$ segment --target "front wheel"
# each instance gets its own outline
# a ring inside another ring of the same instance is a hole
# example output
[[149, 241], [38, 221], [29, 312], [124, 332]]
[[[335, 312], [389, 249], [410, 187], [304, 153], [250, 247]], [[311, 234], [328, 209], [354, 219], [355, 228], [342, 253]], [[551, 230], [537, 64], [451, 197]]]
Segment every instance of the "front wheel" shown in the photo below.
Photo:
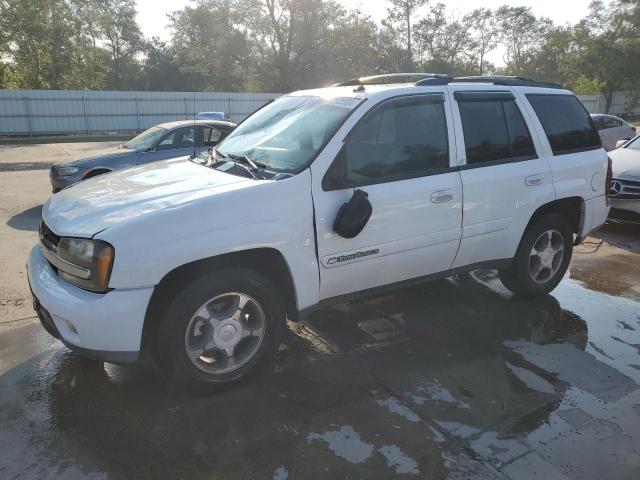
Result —
[[256, 371], [267, 363], [279, 347], [285, 331], [285, 312], [279, 293], [267, 277], [251, 270], [234, 268], [221, 270], [202, 275], [176, 293], [158, 329], [154, 352], [156, 360], [170, 378], [181, 383], [201, 385], [222, 385], [234, 382]]
[[543, 216], [529, 226], [523, 237], [510, 267], [499, 272], [502, 283], [515, 294], [526, 296], [533, 296], [547, 294], [557, 286], [565, 274], [572, 256], [573, 244], [573, 237], [572, 228], [568, 220], [564, 215], [552, 213]]

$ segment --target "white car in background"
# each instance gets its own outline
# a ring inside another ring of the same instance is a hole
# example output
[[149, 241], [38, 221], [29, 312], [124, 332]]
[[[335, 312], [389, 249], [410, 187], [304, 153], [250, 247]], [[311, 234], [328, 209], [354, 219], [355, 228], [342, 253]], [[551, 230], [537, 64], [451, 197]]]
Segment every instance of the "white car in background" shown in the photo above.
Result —
[[628, 141], [637, 135], [636, 127], [630, 123], [618, 117], [612, 115], [596, 114], [591, 114], [592, 118], [600, 136], [604, 147], [608, 151], [617, 148], [618, 141]]
[[613, 177], [610, 189], [611, 209], [611, 217], [626, 220], [631, 220], [640, 221], [640, 135], [616, 150], [609, 152], [609, 155], [612, 161], [612, 167]]

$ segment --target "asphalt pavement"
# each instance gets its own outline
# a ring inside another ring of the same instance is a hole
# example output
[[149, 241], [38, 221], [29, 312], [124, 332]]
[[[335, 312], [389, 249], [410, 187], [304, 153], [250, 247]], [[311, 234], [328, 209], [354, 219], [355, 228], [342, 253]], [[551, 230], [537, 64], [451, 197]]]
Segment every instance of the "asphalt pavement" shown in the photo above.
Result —
[[18, 146], [0, 145], [0, 479], [80, 478], [115, 479], [379, 479], [402, 478], [455, 479], [636, 479], [640, 477], [640, 226], [611, 223], [578, 247], [566, 278], [551, 295], [532, 300], [513, 299], [491, 270], [417, 286], [367, 301], [350, 303], [316, 312], [305, 324], [290, 324], [289, 333], [273, 364], [262, 374], [227, 390], [207, 395], [172, 390], [148, 357], [136, 365], [120, 366], [83, 360], [45, 332], [32, 311], [24, 266], [28, 250], [36, 242], [41, 204], [49, 197], [48, 168], [53, 162], [69, 160], [111, 147], [113, 143], [78, 143]]

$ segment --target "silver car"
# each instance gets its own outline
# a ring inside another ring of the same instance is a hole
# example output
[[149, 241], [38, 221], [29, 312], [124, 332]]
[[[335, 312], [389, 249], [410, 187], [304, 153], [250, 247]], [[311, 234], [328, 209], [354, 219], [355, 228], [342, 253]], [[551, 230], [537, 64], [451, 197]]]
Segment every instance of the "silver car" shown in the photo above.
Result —
[[612, 115], [598, 114], [593, 114], [592, 118], [601, 138], [603, 145], [607, 151], [615, 149], [618, 142], [625, 139], [627, 141], [636, 136], [636, 127], [628, 122], [618, 117]]
[[128, 142], [110, 151], [94, 156], [62, 164], [57, 164], [51, 167], [50, 178], [53, 194], [66, 187], [85, 179], [112, 171], [155, 161], [185, 156], [196, 155], [202, 151], [214, 146], [236, 127], [234, 123], [223, 121], [200, 121], [186, 120], [160, 124], [146, 130]]
[[612, 163], [612, 168], [613, 176], [609, 194], [611, 201], [611, 217], [624, 220], [640, 221], [640, 135], [623, 146], [609, 153]]

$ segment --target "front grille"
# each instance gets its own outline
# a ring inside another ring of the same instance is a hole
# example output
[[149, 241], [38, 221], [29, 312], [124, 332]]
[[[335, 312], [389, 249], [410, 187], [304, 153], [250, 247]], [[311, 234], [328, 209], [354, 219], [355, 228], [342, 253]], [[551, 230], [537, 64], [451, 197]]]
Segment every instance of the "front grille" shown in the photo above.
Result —
[[40, 240], [44, 247], [52, 253], [57, 254], [60, 237], [50, 230], [48, 226], [42, 221], [40, 225], [39, 232]]
[[611, 184], [609, 197], [617, 199], [636, 199], [640, 200], [640, 180], [636, 180], [617, 178], [613, 178]]

